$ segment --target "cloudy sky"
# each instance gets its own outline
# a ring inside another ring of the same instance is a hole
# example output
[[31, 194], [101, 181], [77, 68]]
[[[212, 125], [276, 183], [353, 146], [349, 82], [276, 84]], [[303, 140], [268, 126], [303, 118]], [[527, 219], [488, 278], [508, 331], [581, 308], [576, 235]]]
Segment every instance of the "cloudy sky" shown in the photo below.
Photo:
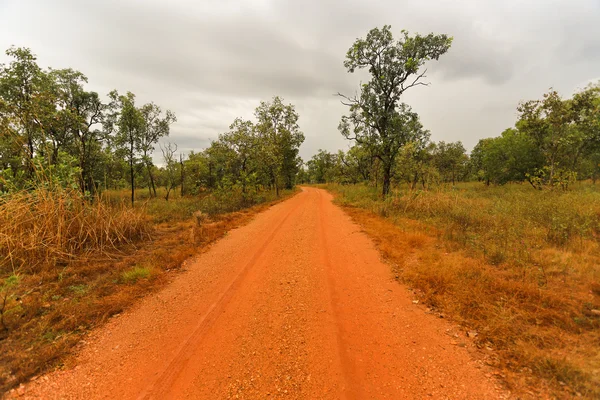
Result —
[[[319, 147], [333, 151], [348, 146], [336, 129], [345, 108], [333, 94], [337, 92], [352, 94], [365, 76], [347, 73], [343, 66], [344, 54], [356, 38], [365, 36], [369, 29], [390, 23], [394, 32], [446, 33], [455, 37], [450, 52], [430, 65], [427, 79], [432, 85], [410, 89], [404, 100], [420, 114], [425, 127], [431, 131], [433, 140], [462, 141], [469, 150], [480, 138], [495, 136], [515, 123], [517, 103], [522, 100], [538, 98], [551, 86], [567, 96], [588, 83], [600, 79], [600, 0], [503, 0], [499, 1], [433, 0], [126, 0], [0, 0], [0, 50], [12, 45], [30, 47], [37, 55], [41, 67], [71, 67], [85, 73], [89, 79], [89, 89], [105, 94], [113, 88], [136, 93], [140, 103], [152, 101], [175, 112], [178, 118], [170, 139], [185, 151], [203, 149], [237, 117], [250, 118], [259, 101], [278, 95], [295, 105], [300, 115], [300, 126], [307, 137], [300, 154], [307, 160]], [[0, 63], [8, 60], [2, 53]]]

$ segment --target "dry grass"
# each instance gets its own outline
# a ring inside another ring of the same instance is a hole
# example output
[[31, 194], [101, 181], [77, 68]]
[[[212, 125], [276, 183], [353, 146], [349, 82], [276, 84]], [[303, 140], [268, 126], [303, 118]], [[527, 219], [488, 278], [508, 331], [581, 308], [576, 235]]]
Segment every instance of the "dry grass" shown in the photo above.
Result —
[[330, 186], [337, 199], [375, 241], [394, 266], [398, 277], [416, 291], [421, 300], [435, 310], [451, 317], [470, 331], [477, 331], [476, 343], [488, 357], [490, 363], [500, 368], [508, 387], [523, 397], [538, 398], [550, 394], [559, 398], [568, 398], [579, 395], [588, 398], [600, 398], [600, 319], [595, 310], [600, 309], [600, 244], [597, 236], [600, 211], [600, 194], [587, 184], [569, 193], [541, 193], [520, 186], [497, 188], [464, 185], [458, 189], [427, 192], [399, 192], [382, 202], [370, 187]]
[[64, 265], [78, 257], [91, 254], [100, 255], [115, 251], [119, 246], [149, 237], [151, 226], [145, 213], [127, 207], [122, 204], [112, 206], [102, 201], [87, 202], [79, 192], [57, 188], [53, 190], [40, 188], [33, 191], [22, 191], [0, 199], [0, 276], [10, 272], [24, 274], [39, 272], [43, 269]]
[[[44, 193], [44, 202], [30, 202], [26, 205], [10, 204], [11, 210], [29, 209], [41, 219], [43, 210], [45, 219], [56, 218], [52, 221], [37, 221], [23, 210], [18, 221], [10, 220], [12, 228], [2, 225], [3, 232], [12, 229], [19, 234], [26, 245], [17, 246], [19, 241], [13, 240], [12, 260], [22, 260], [18, 262], [6, 263], [0, 278], [0, 306], [6, 330], [0, 325], [0, 393], [9, 389], [49, 369], [61, 366], [90, 330], [102, 324], [113, 315], [120, 313], [139, 298], [166, 285], [185, 260], [207, 248], [208, 244], [222, 237], [227, 231], [250, 221], [256, 213], [289, 196], [295, 192], [286, 192], [280, 200], [271, 195], [263, 196], [264, 203], [237, 212], [218, 214], [214, 213], [200, 230], [192, 213], [199, 211], [189, 204], [201, 204], [197, 198], [177, 199], [166, 204], [162, 198], [151, 200], [133, 210], [122, 205], [117, 193], [112, 193], [112, 202], [87, 204], [76, 201], [69, 202], [66, 194]], [[110, 228], [128, 223], [139, 224], [144, 229], [128, 231], [131, 236]], [[28, 201], [37, 195], [19, 194], [13, 201]], [[9, 219], [10, 213], [2, 208], [10, 202], [6, 200], [0, 207], [0, 214]], [[170, 221], [159, 215], [165, 210], [174, 210]], [[120, 232], [106, 240], [100, 232]], [[88, 241], [85, 246], [75, 244], [81, 237]], [[189, 214], [181, 215], [181, 208], [189, 210]], [[31, 237], [35, 233], [46, 239]], [[63, 224], [60, 230], [52, 225]]]

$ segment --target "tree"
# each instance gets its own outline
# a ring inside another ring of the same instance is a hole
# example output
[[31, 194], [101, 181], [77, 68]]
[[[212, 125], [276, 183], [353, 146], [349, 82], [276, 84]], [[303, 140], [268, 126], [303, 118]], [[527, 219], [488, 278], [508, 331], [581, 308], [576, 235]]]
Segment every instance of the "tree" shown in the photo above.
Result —
[[435, 143], [421, 142], [408, 142], [402, 149], [399, 155], [399, 160], [396, 170], [399, 178], [405, 180], [410, 186], [414, 191], [420, 181], [424, 190], [427, 184], [431, 181], [433, 176], [438, 176], [437, 169], [432, 165], [433, 153], [436, 147]]
[[341, 152], [337, 154], [342, 166], [343, 174], [350, 183], [368, 182], [373, 174], [373, 169], [375, 168], [374, 157], [367, 147], [356, 144], [349, 149], [346, 153]]
[[109, 106], [111, 113], [106, 121], [106, 129], [109, 133], [115, 131], [115, 144], [119, 153], [123, 154], [129, 166], [130, 181], [131, 189], [131, 204], [134, 205], [135, 195], [135, 170], [138, 160], [138, 150], [141, 145], [141, 139], [145, 125], [143, 116], [139, 109], [135, 107], [135, 95], [128, 91], [126, 95], [119, 95], [117, 91], [113, 90], [109, 95], [111, 102]]
[[351, 97], [340, 94], [344, 99], [342, 103], [350, 107], [350, 115], [343, 117], [339, 127], [343, 136], [371, 149], [374, 155], [381, 161], [383, 169], [383, 184], [382, 191], [384, 196], [389, 193], [392, 171], [396, 156], [403, 145], [413, 138], [425, 134], [416, 114], [412, 112], [409, 106], [400, 102], [400, 98], [405, 91], [418, 85], [426, 85], [422, 80], [427, 70], [420, 70], [428, 60], [436, 60], [450, 48], [453, 39], [446, 35], [422, 35], [409, 36], [408, 32], [403, 31], [401, 40], [394, 40], [389, 25], [385, 25], [382, 29], [375, 28], [370, 31], [365, 39], [358, 39], [348, 51], [344, 65], [351, 74], [358, 69], [367, 68], [371, 76], [370, 81], [361, 86], [360, 94]]
[[138, 144], [142, 161], [147, 171], [149, 182], [149, 186], [156, 198], [156, 187], [152, 169], [153, 169], [152, 153], [154, 152], [155, 146], [161, 138], [169, 135], [170, 125], [176, 121], [176, 115], [168, 109], [162, 118], [162, 111], [160, 107], [153, 103], [148, 103], [141, 107], [140, 112], [143, 123]]
[[331, 182], [334, 180], [336, 173], [337, 156], [324, 150], [320, 149], [307, 163], [309, 179], [313, 183], [322, 183]]
[[232, 176], [232, 180], [241, 185], [242, 189], [242, 193], [246, 193], [248, 186], [256, 184], [256, 172], [258, 168], [257, 159], [258, 144], [256, 130], [254, 124], [250, 121], [245, 121], [237, 117], [230, 126], [230, 131], [220, 136], [219, 141], [232, 155], [228, 162], [229, 172]]
[[574, 179], [577, 169], [582, 157], [593, 151], [600, 143], [600, 114], [598, 104], [599, 93], [598, 88], [593, 86], [575, 95], [572, 99], [563, 100], [557, 92], [551, 89], [541, 100], [533, 100], [522, 103], [518, 106], [519, 120], [516, 125], [519, 131], [527, 135], [535, 144], [544, 160], [543, 165], [530, 175], [530, 182], [535, 182], [535, 186], [539, 188], [544, 185], [553, 186], [559, 185], [564, 187], [566, 182]]
[[179, 174], [179, 164], [177, 158], [175, 157], [175, 153], [177, 150], [177, 144], [167, 143], [164, 147], [160, 146], [163, 157], [165, 164], [164, 170], [165, 174], [165, 183], [166, 191], [165, 200], [168, 201], [169, 200], [170, 192], [177, 186], [178, 182], [177, 178]]
[[456, 181], [460, 179], [464, 174], [467, 165], [468, 159], [465, 148], [460, 141], [448, 143], [442, 141], [437, 144], [433, 150], [433, 155], [432, 160], [445, 182], [450, 182], [454, 185]]
[[87, 77], [80, 72], [69, 69], [60, 70], [51, 70], [50, 74], [56, 98], [56, 113], [53, 119], [54, 123], [50, 126], [53, 149], [53, 160], [57, 163], [57, 155], [60, 148], [67, 146], [70, 152], [78, 161], [78, 166], [81, 172], [80, 183], [80, 188], [83, 194], [87, 191], [91, 193], [95, 192], [94, 172], [100, 159], [103, 136], [101, 131], [92, 127], [103, 122], [106, 108], [96, 92], [84, 91], [83, 84], [88, 82]]
[[506, 129], [500, 137], [484, 139], [480, 140], [471, 153], [471, 165], [476, 171], [477, 176], [487, 184], [491, 183], [501, 185], [511, 182], [521, 182], [526, 180], [533, 185], [531, 178], [536, 170], [540, 169], [543, 165], [543, 158], [533, 140], [527, 135], [515, 129]]
[[304, 135], [300, 130], [297, 122], [299, 117], [292, 104], [284, 105], [282, 99], [276, 95], [271, 102], [261, 102], [255, 113], [257, 120], [256, 129], [260, 145], [261, 163], [273, 186], [276, 190], [278, 197], [281, 186], [291, 189], [294, 184], [294, 179], [302, 163], [298, 156], [299, 148], [304, 140]]
[[47, 77], [36, 62], [37, 58], [30, 49], [10, 47], [5, 53], [14, 59], [8, 66], [0, 65], [0, 97], [4, 102], [4, 110], [5, 116], [10, 116], [12, 135], [17, 145], [23, 150], [26, 176], [32, 179], [34, 170], [33, 159], [43, 138], [42, 121], [46, 119], [44, 114], [47, 110], [47, 94], [44, 89], [47, 82]]

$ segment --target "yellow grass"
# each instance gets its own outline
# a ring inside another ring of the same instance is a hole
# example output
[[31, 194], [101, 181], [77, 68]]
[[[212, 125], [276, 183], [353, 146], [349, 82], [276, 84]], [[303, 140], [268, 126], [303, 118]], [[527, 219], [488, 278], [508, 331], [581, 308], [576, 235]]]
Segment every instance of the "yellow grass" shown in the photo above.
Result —
[[148, 219], [144, 213], [127, 207], [122, 204], [112, 206], [102, 201], [88, 202], [76, 191], [60, 189], [51, 190], [40, 188], [33, 191], [22, 191], [0, 199], [0, 274], [12, 273], [29, 273], [38, 272], [42, 269], [63, 265], [84, 254], [102, 255], [108, 252], [112, 252], [119, 246], [149, 237], [151, 226]]

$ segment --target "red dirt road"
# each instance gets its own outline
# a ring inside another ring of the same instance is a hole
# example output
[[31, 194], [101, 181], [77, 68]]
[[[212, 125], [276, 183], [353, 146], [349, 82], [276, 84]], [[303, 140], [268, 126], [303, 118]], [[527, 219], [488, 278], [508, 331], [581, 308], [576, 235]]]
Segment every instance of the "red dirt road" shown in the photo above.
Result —
[[253, 399], [278, 398], [303, 399], [500, 399], [502, 394], [464, 348], [453, 345], [451, 336], [446, 335], [448, 322], [427, 314], [412, 302], [407, 290], [392, 279], [389, 265], [383, 264], [373, 244], [339, 208], [333, 205], [328, 192], [306, 187], [302, 193], [265, 211], [247, 226], [232, 231], [209, 250], [188, 263], [185, 271], [161, 292], [149, 296], [93, 334], [77, 356], [76, 367], [52, 373], [29, 384], [23, 397], [59, 399], [214, 399], [238, 398]]

